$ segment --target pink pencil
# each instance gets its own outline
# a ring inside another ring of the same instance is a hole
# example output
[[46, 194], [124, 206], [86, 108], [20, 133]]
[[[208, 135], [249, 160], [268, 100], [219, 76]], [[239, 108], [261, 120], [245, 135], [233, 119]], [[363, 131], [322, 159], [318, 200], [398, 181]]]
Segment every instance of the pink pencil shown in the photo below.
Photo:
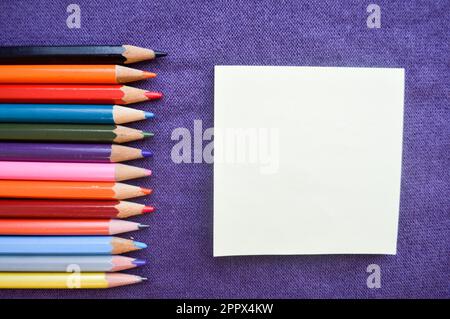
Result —
[[122, 181], [151, 175], [151, 171], [146, 169], [121, 164], [107, 163], [103, 164], [93, 163], [71, 163], [27, 162], [22, 162], [0, 161], [0, 179], [9, 180], [42, 180], [65, 181], [99, 181], [103, 182], [116, 181]]
[[139, 230], [139, 229], [149, 227], [146, 225], [123, 220], [95, 219], [0, 219], [0, 235], [17, 235], [21, 236], [34, 235], [65, 235], [112, 235]]

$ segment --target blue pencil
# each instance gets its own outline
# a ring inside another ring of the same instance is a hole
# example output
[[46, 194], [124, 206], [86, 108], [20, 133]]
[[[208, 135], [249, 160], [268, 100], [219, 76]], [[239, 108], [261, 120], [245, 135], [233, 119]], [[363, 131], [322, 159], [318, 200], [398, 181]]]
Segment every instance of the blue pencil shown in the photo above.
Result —
[[0, 104], [0, 122], [25, 123], [75, 123], [98, 124], [122, 124], [147, 119], [155, 117], [153, 113], [134, 109], [117, 105], [91, 105], [87, 104], [83, 105], [75, 104]]
[[142, 249], [148, 247], [143, 243], [111, 236], [0, 236], [0, 255], [110, 255], [114, 255]]

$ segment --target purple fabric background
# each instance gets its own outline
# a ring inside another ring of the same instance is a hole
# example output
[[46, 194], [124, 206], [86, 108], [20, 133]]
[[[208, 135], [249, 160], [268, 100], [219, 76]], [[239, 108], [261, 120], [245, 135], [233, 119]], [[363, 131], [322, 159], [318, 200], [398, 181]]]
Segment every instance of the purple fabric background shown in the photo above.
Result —
[[[138, 85], [144, 88], [162, 90], [166, 96], [162, 102], [135, 105], [157, 113], [156, 120], [134, 126], [153, 130], [157, 136], [144, 144], [156, 153], [153, 161], [135, 163], [152, 168], [155, 174], [150, 180], [141, 183], [155, 188], [155, 194], [146, 201], [157, 206], [159, 212], [139, 219], [151, 225], [150, 229], [133, 234], [134, 238], [149, 243], [150, 249], [133, 255], [150, 259], [148, 265], [133, 272], [149, 277], [149, 281], [144, 284], [108, 290], [74, 291], [0, 291], [0, 298], [236, 298], [416, 298], [449, 298], [449, 132], [450, 116], [448, 96], [450, 1], [411, 2], [397, 1], [375, 1], [382, 8], [382, 29], [367, 29], [366, 22], [368, 1], [223, 1], [154, 0], [150, 1], [90, 1], [84, 0], [62, 1], [34, 1], [2, 0], [0, 4], [0, 45], [110, 44], [132, 44], [168, 51], [170, 56], [155, 62], [135, 65], [159, 73], [159, 78]], [[170, 161], [171, 133], [175, 127], [186, 127], [192, 130], [194, 119], [202, 119], [205, 128], [213, 125], [213, 68], [215, 64], [389, 67], [405, 67], [406, 73], [403, 169], [398, 247], [397, 256], [279, 256], [212, 258], [212, 166], [207, 164], [175, 164]], [[82, 11], [82, 29], [66, 28], [66, 6], [71, 3], [80, 4]], [[366, 288], [366, 267], [373, 262], [382, 267], [382, 289]]]

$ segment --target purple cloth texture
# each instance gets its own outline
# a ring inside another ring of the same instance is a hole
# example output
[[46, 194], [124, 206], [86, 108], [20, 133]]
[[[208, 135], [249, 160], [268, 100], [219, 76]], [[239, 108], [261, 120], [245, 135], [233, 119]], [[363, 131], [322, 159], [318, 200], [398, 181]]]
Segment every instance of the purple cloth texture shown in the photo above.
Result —
[[[154, 188], [154, 194], [140, 202], [155, 205], [158, 212], [134, 219], [150, 225], [149, 229], [123, 236], [148, 243], [149, 249], [128, 255], [149, 260], [147, 265], [129, 272], [149, 277], [147, 283], [105, 290], [0, 290], [0, 298], [314, 298], [449, 298], [449, 190], [450, 125], [449, 86], [450, 1], [375, 1], [381, 8], [381, 29], [369, 29], [366, 25], [368, 1], [189, 1], [182, 0], [122, 1], [17, 1], [0, 1], [0, 45], [20, 45], [131, 44], [169, 52], [169, 56], [152, 62], [136, 64], [132, 66], [158, 73], [158, 78], [130, 85], [164, 92], [164, 100], [131, 105], [157, 114], [154, 119], [128, 125], [155, 132], [155, 137], [144, 142], [135, 142], [127, 145], [153, 150], [155, 154], [153, 159], [128, 162], [152, 169], [154, 173], [150, 179], [138, 180], [132, 183]], [[398, 247], [397, 256], [362, 255], [212, 257], [213, 225], [213, 166], [209, 164], [176, 164], [171, 161], [170, 152], [175, 142], [171, 140], [171, 132], [178, 127], [187, 127], [192, 133], [194, 120], [202, 120], [204, 129], [213, 126], [213, 79], [214, 65], [275, 65], [373, 67], [404, 67], [406, 75], [403, 160]], [[66, 8], [72, 2], [81, 6], [81, 29], [69, 29], [66, 25]], [[366, 285], [368, 264], [378, 264], [381, 268], [381, 289], [369, 289]]]

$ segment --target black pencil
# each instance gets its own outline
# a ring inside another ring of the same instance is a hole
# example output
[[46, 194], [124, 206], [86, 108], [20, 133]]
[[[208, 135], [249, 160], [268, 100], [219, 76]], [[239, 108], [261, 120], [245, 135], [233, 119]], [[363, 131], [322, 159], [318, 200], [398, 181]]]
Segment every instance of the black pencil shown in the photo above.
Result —
[[128, 64], [158, 58], [166, 55], [166, 53], [149, 49], [128, 45], [110, 45], [108, 46], [16, 46], [0, 47], [0, 63], [3, 64]]

